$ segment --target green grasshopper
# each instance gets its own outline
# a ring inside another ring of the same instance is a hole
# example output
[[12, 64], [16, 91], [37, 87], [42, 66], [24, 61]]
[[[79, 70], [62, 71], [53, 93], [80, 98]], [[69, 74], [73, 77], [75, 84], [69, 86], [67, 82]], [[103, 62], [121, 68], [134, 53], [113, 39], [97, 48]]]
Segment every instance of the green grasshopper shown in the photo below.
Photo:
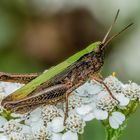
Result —
[[1, 73], [0, 76], [0, 80], [3, 81], [9, 81], [13, 82], [26, 83], [26, 85], [21, 88], [3, 99], [2, 104], [2, 105], [6, 110], [19, 113], [25, 113], [29, 112], [37, 107], [45, 104], [48, 105], [52, 104], [56, 104], [59, 102], [66, 102], [66, 115], [67, 117], [68, 109], [68, 98], [71, 93], [80, 86], [84, 84], [88, 79], [93, 79], [102, 84], [103, 84], [111, 96], [115, 99], [115, 98], [112, 94], [109, 89], [103, 81], [102, 77], [100, 76], [100, 72], [102, 67], [104, 63], [104, 60], [105, 48], [109, 42], [132, 25], [132, 23], [127, 26], [122, 30], [118, 33], [114, 35], [107, 40], [108, 37], [117, 19], [119, 12], [119, 10], [118, 10], [114, 20], [109, 29], [102, 42], [97, 42], [92, 44], [83, 50], [75, 54], [63, 62], [51, 68], [47, 71], [40, 75], [41, 74], [20, 74], [22, 75], [16, 74], [11, 74]]

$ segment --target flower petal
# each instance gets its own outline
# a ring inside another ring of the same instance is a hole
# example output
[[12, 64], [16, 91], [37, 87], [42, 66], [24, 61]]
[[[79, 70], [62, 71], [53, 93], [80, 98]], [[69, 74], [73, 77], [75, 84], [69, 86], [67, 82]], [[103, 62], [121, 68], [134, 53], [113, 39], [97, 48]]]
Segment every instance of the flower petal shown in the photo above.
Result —
[[62, 134], [57, 133], [53, 133], [52, 138], [51, 140], [62, 140]]
[[114, 118], [115, 117], [111, 116], [109, 118], [109, 123], [112, 128], [117, 129], [119, 128], [119, 124], [118, 123]]
[[112, 115], [113, 115], [123, 122], [125, 119], [125, 115], [123, 113], [119, 112], [113, 112]]
[[93, 108], [89, 105], [82, 105], [81, 107], [77, 107], [76, 110], [77, 114], [82, 115], [80, 116], [85, 115], [91, 112]]
[[64, 119], [61, 117], [57, 117], [53, 119], [51, 123], [52, 131], [58, 133], [56, 132], [60, 132], [64, 130]]
[[22, 133], [27, 134], [31, 134], [31, 127], [26, 125], [23, 125], [22, 128]]
[[4, 117], [0, 116], [0, 127], [2, 127], [7, 121]]
[[37, 131], [41, 129], [39, 128], [42, 128], [44, 124], [43, 120], [41, 118], [40, 120], [36, 122], [32, 122], [30, 125], [32, 129], [32, 131]]
[[32, 122], [37, 121], [40, 119], [41, 115], [41, 108], [36, 108], [38, 109], [33, 110], [30, 115], [31, 119], [31, 121], [34, 121]]
[[98, 120], [102, 120], [107, 119], [108, 115], [108, 112], [106, 111], [96, 109], [95, 111], [94, 109], [94, 114], [96, 119]]
[[94, 119], [95, 117], [94, 113], [92, 112], [82, 117], [84, 121], [90, 121]]
[[120, 103], [120, 106], [127, 106], [129, 103], [130, 99], [124, 96], [124, 94], [120, 93], [121, 94], [116, 94], [115, 96]]
[[92, 95], [95, 94], [97, 94], [103, 90], [102, 86], [101, 85], [96, 83], [95, 81], [92, 81], [88, 84], [87, 89], [88, 93]]
[[111, 127], [115, 129], [118, 129], [121, 124], [122, 124], [125, 119], [125, 115], [123, 113], [119, 112], [114, 112], [113, 111], [112, 116], [109, 117], [109, 122]]
[[63, 134], [62, 139], [63, 140], [78, 140], [78, 136], [77, 133], [74, 133], [70, 131], [67, 131], [67, 132]]
[[0, 140], [8, 140], [8, 137], [3, 134], [0, 134]]

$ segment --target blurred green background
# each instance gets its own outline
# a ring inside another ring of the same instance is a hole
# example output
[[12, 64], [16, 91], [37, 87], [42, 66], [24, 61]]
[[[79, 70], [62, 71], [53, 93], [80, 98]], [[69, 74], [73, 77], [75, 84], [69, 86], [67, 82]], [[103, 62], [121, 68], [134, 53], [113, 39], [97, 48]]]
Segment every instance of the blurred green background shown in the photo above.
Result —
[[[134, 26], [116, 39], [110, 44], [106, 51], [106, 61], [102, 73], [104, 77], [116, 70], [119, 79], [126, 82], [130, 79], [136, 82], [140, 82], [139, 73], [140, 69], [140, 65], [139, 61], [140, 57], [140, 48], [139, 44], [140, 40], [140, 0], [116, 0], [118, 1], [111, 0], [73, 0], [69, 1], [63, 0], [0, 0], [0, 71], [14, 73], [21, 73], [40, 72], [64, 60], [75, 52], [84, 48], [91, 43], [102, 39], [114, 17], [117, 9], [121, 10], [120, 16], [116, 25], [113, 30], [112, 34], [119, 31], [123, 27], [130, 22], [134, 22]], [[140, 131], [140, 108], [131, 118], [125, 131], [120, 140], [139, 140], [140, 136], [139, 129]], [[99, 122], [95, 121], [87, 124], [84, 136], [84, 140], [103, 140], [105, 136], [104, 129]]]

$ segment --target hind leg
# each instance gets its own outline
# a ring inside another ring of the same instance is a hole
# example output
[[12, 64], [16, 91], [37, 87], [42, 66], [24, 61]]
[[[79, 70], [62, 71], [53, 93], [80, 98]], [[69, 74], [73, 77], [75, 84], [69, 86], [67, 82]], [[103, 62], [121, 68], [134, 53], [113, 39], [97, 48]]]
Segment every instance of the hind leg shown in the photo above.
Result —
[[70, 93], [66, 93], [65, 98], [65, 111], [64, 124], [65, 126], [66, 120], [68, 117], [69, 107], [69, 103], [68, 99], [70, 95]]
[[103, 77], [99, 74], [98, 74], [94, 76], [93, 75], [92, 79], [103, 85], [111, 97], [115, 100], [119, 102], [116, 98], [112, 93], [108, 86], [107, 86], [105, 82], [104, 84]]

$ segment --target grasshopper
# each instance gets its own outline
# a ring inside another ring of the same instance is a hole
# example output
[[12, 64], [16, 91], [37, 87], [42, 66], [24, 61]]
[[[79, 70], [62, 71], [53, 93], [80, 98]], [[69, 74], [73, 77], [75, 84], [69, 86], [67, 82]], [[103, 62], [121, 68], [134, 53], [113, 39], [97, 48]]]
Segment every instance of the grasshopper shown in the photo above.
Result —
[[114, 20], [107, 32], [103, 40], [104, 41], [94, 43], [90, 45], [86, 48], [79, 52], [75, 54], [63, 62], [51, 68], [47, 71], [42, 74], [12, 74], [0, 73], [0, 80], [3, 81], [9, 81], [14, 82], [25, 83], [26, 85], [21, 88], [8, 96], [2, 100], [2, 105], [6, 110], [19, 113], [25, 113], [29, 112], [37, 107], [45, 104], [48, 105], [52, 104], [56, 104], [59, 102], [66, 102], [66, 111], [65, 116], [67, 116], [68, 110], [68, 98], [71, 93], [80, 86], [84, 84], [87, 80], [91, 79], [95, 80], [100, 83], [103, 84], [111, 96], [111, 97], [115, 99], [111, 92], [105, 83], [104, 83], [102, 78], [100, 74], [104, 61], [105, 48], [110, 41], [115, 38], [133, 24], [133, 23], [130, 24], [124, 28], [119, 32], [108, 39], [107, 39], [116, 21], [119, 14], [119, 10], [118, 10]]

